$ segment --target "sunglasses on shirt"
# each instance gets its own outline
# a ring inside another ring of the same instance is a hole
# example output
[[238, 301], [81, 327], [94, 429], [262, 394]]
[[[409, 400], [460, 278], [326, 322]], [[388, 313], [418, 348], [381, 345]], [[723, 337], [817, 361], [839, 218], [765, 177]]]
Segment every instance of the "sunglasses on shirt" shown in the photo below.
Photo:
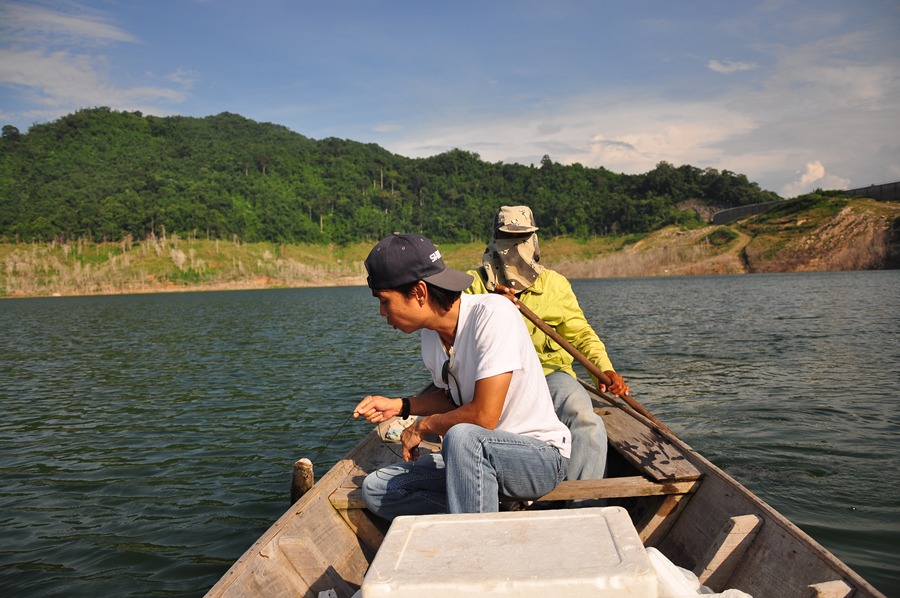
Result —
[[452, 349], [451, 349], [449, 358], [444, 363], [442, 367], [442, 380], [447, 386], [448, 395], [452, 403], [458, 407], [462, 405], [461, 398], [459, 403], [454, 399], [451, 385], [449, 381], [452, 379], [456, 384], [457, 390], [461, 393], [460, 384], [451, 371], [451, 362], [454, 356]]

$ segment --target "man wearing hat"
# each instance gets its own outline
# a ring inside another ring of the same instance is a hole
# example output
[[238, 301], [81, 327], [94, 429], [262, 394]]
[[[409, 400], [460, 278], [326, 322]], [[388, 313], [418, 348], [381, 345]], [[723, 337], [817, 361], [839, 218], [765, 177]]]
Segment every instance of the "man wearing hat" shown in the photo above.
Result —
[[[465, 293], [478, 294], [492, 292], [500, 285], [509, 288], [520, 301], [560, 334], [610, 378], [611, 385], [600, 389], [622, 396], [629, 393], [629, 387], [613, 367], [603, 343], [587, 321], [568, 280], [562, 275], [541, 265], [536, 225], [532, 211], [528, 206], [502, 206], [497, 213], [491, 238], [483, 256], [481, 269], [469, 272], [475, 280]], [[590, 396], [577, 380], [573, 366], [574, 358], [532, 323], [526, 321], [531, 340], [539, 356], [558, 417], [572, 432], [572, 451], [568, 471], [568, 479], [598, 479], [604, 477], [607, 451], [607, 437], [602, 418], [594, 413]]]
[[[366, 258], [367, 281], [388, 324], [406, 333], [421, 331], [421, 355], [437, 390], [401, 399], [368, 395], [354, 408], [354, 415], [376, 423], [395, 417], [420, 416], [400, 434], [404, 461], [369, 473], [362, 485], [363, 498], [369, 510], [390, 521], [396, 516], [436, 513], [494, 512], [499, 509], [498, 494], [529, 501], [549, 492], [565, 479], [571, 443], [570, 430], [557, 418], [540, 362], [529, 340], [524, 321], [512, 302], [498, 295], [461, 295], [474, 279], [468, 274], [446, 267], [439, 250], [427, 239], [418, 235], [396, 233], [380, 241]], [[443, 435], [442, 452], [418, 457], [418, 445], [427, 435]]]

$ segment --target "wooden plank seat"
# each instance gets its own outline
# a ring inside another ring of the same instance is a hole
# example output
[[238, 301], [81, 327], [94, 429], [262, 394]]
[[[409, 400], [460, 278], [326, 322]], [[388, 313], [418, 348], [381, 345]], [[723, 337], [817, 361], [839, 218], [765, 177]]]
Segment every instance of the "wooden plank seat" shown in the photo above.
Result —
[[[697, 489], [702, 475], [679, 450], [671, 444], [663, 442], [659, 433], [621, 408], [611, 407], [599, 407], [595, 410], [603, 419], [607, 429], [610, 445], [639, 475], [591, 480], [572, 480], [563, 482], [554, 490], [533, 502], [570, 501], [597, 499], [613, 499], [656, 496], [663, 497], [658, 506], [648, 511], [636, 525], [643, 541], [647, 542], [666, 532], [686, 504], [686, 498]], [[360, 486], [367, 473], [397, 460], [394, 451], [384, 451], [385, 461], [367, 463], [366, 470], [360, 469], [349, 476], [346, 483], [331, 494], [330, 501], [335, 508], [343, 511], [364, 508]], [[426, 449], [437, 450], [440, 445], [430, 445]], [[501, 496], [502, 503], [514, 500]]]
[[[622, 498], [687, 494], [693, 492], [698, 482], [694, 480], [666, 482], [656, 482], [648, 480], [642, 476], [629, 476], [591, 480], [568, 480], [563, 482], [548, 494], [539, 498], [534, 502], [571, 501], [598, 499]], [[503, 500], [515, 500], [502, 497]]]
[[[562, 482], [558, 487], [543, 497], [538, 498], [535, 502], [637, 497], [689, 494], [695, 490], [697, 481], [690, 481], [659, 483], [649, 481], [640, 476], [621, 477], [598, 480], [574, 480]], [[360, 486], [365, 475], [357, 475], [347, 479], [348, 483], [332, 492], [329, 500], [336, 509], [365, 509]], [[516, 499], [501, 496], [502, 502], [511, 502]]]

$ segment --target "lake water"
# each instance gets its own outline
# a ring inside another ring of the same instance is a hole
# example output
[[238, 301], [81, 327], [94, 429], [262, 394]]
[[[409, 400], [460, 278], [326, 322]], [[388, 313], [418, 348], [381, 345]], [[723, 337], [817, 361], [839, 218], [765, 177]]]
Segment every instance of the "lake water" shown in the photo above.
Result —
[[[0, 590], [5, 597], [201, 596], [288, 506], [292, 464], [300, 457], [313, 458], [320, 476], [370, 429], [348, 415], [358, 399], [371, 391], [396, 396], [416, 390], [428, 381], [418, 357], [418, 338], [393, 331], [377, 316], [377, 304], [365, 287], [15, 300], [0, 301], [0, 531]], [[700, 452], [801, 527], [888, 595], [900, 595], [900, 409], [900, 271], [701, 277], [573, 281], [587, 316], [605, 341], [616, 368], [629, 379], [634, 397]]]

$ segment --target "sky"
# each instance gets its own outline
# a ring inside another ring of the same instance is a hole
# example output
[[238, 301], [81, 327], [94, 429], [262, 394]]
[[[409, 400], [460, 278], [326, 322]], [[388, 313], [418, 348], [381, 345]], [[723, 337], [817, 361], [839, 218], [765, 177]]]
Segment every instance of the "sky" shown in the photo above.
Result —
[[765, 189], [789, 198], [817, 189], [847, 189], [900, 180], [900, 3], [896, 0], [683, 0], [543, 0], [356, 0], [0, 0], [0, 123], [26, 131], [35, 123], [49, 122], [83, 108], [104, 107], [156, 115], [208, 116], [226, 112], [280, 125], [313, 139], [335, 137], [376, 144], [404, 157], [428, 157], [456, 148], [474, 152], [487, 162], [539, 164], [542, 158], [629, 174], [647, 173], [661, 162], [742, 173]]

